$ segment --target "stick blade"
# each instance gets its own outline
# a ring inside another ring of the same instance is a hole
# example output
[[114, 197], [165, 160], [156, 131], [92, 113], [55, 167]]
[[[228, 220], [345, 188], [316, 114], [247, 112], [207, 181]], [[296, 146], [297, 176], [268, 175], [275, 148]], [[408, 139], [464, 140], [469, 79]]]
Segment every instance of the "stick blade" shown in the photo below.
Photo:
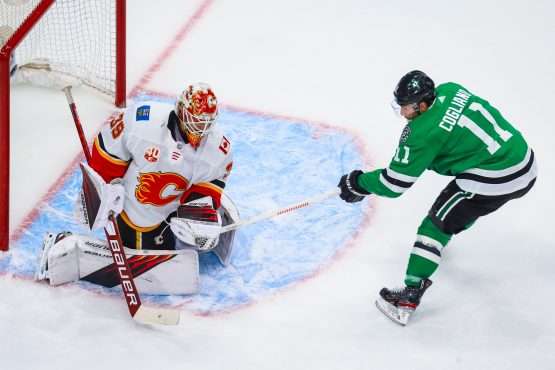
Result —
[[148, 307], [141, 305], [132, 318], [136, 321], [145, 324], [153, 324], [174, 325], [178, 325], [180, 318], [180, 311], [175, 309], [157, 308]]

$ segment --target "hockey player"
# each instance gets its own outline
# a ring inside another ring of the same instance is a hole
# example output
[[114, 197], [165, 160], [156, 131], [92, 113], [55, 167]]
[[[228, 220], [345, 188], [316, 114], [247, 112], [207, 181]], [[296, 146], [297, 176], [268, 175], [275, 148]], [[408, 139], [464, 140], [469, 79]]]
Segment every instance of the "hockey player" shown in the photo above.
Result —
[[[200, 83], [187, 87], [179, 97], [173, 110], [161, 103], [149, 102], [129, 109], [115, 118], [104, 127], [94, 142], [90, 167], [108, 184], [116, 178], [123, 178], [123, 186], [125, 195], [123, 210], [117, 218], [124, 246], [139, 249], [175, 249], [175, 240], [172, 231], [177, 231], [178, 236], [188, 234], [180, 228], [184, 225], [174, 223], [169, 227], [171, 219], [181, 204], [187, 205], [179, 209], [181, 214], [220, 226], [216, 210], [220, 205], [221, 195], [232, 166], [232, 153], [230, 143], [219, 126], [215, 125], [218, 114], [217, 99], [209, 85]], [[198, 246], [209, 249], [209, 245]]]
[[426, 169], [455, 178], [442, 190], [418, 229], [416, 239], [409, 259], [403, 288], [393, 289], [382, 288], [375, 305], [387, 316], [403, 326], [418, 306], [425, 291], [432, 283], [430, 278], [440, 263], [442, 250], [454, 235], [468, 228], [480, 217], [495, 211], [510, 200], [522, 197], [531, 189], [536, 179], [537, 169], [533, 152], [519, 132], [487, 101], [475, 95], [461, 85], [450, 82], [435, 86], [431, 78], [421, 71], [412, 71], [402, 77], [395, 89], [392, 105], [398, 114], [408, 121], [403, 130], [393, 158], [387, 168], [366, 172], [356, 170], [341, 177], [339, 184], [342, 199], [350, 203], [360, 201], [369, 194], [394, 198], [399, 196], [409, 189]]
[[[92, 210], [86, 208], [85, 196], [91, 196], [81, 192], [75, 207], [74, 218], [91, 229], [98, 229], [107, 225], [109, 212], [118, 213], [117, 222], [124, 247], [137, 250], [129, 253], [140, 255], [156, 255], [176, 249], [194, 251], [194, 256], [188, 255], [188, 264], [198, 271], [197, 252], [211, 251], [219, 245], [218, 254], [223, 263], [228, 263], [233, 234], [227, 235], [223, 246], [219, 243], [223, 216], [229, 223], [237, 221], [238, 217], [233, 205], [222, 193], [233, 164], [233, 156], [230, 142], [216, 123], [218, 108], [216, 96], [208, 84], [196, 83], [187, 87], [178, 98], [174, 106], [155, 101], [143, 102], [127, 109], [104, 126], [94, 141], [90, 166], [82, 164], [82, 168], [98, 192], [99, 206]], [[69, 275], [61, 270], [78, 265], [82, 279], [85, 260], [100, 253], [105, 257], [107, 249], [98, 242], [80, 236], [63, 234], [56, 236], [51, 234], [45, 238], [42, 261], [37, 272], [37, 279], [48, 278], [58, 284], [75, 279], [75, 272], [70, 279], [53, 277]], [[78, 263], [65, 263], [68, 253], [77, 244]], [[59, 271], [53, 271], [55, 266], [62, 266]], [[150, 250], [161, 250], [157, 254]], [[96, 252], [89, 251], [96, 246]]]

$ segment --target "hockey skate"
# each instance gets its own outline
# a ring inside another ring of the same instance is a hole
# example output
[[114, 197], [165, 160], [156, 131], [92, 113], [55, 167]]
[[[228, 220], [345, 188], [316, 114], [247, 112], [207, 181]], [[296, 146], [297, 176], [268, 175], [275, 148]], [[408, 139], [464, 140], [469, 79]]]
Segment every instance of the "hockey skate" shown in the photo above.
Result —
[[48, 256], [49, 252], [55, 243], [68, 236], [72, 234], [69, 232], [64, 232], [59, 234], [49, 233], [45, 234], [42, 245], [41, 253], [35, 274], [35, 281], [45, 280], [49, 278], [48, 273]]
[[380, 291], [378, 299], [376, 301], [377, 308], [389, 318], [402, 326], [406, 325], [410, 316], [417, 308], [423, 295], [428, 287], [432, 286], [432, 281], [428, 279], [423, 279], [419, 286], [407, 286], [403, 288], [391, 289], [384, 288]]

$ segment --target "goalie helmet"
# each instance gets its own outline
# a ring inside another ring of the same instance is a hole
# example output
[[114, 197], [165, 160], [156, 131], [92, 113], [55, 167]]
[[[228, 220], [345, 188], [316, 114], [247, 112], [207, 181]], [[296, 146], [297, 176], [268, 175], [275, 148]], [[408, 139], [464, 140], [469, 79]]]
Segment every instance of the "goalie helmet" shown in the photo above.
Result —
[[203, 138], [208, 134], [215, 122], [218, 115], [217, 98], [209, 85], [204, 83], [195, 83], [187, 87], [178, 98], [175, 109], [176, 113], [180, 120], [188, 140], [191, 145], [195, 148], [199, 146]]
[[403, 76], [397, 85], [393, 93], [395, 101], [399, 106], [410, 104], [417, 104], [423, 101], [430, 105], [435, 98], [435, 85], [432, 79], [423, 72], [422, 71], [414, 70]]

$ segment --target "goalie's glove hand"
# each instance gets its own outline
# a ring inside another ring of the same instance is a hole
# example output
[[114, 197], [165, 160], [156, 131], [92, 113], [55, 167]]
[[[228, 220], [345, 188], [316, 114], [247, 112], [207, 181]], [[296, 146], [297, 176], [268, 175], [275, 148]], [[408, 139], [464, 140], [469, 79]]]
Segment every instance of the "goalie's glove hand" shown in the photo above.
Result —
[[177, 211], [177, 216], [170, 219], [170, 227], [175, 236], [188, 245], [198, 246], [198, 250], [205, 251], [212, 249], [217, 245], [221, 231], [221, 216], [213, 207], [212, 200], [209, 196], [193, 201], [191, 201], [179, 207]]
[[341, 189], [340, 198], [348, 203], [352, 203], [361, 201], [365, 196], [371, 193], [363, 189], [359, 186], [357, 182], [358, 178], [364, 172], [360, 170], [355, 170], [350, 173], [343, 175], [340, 180], [338, 186]]

